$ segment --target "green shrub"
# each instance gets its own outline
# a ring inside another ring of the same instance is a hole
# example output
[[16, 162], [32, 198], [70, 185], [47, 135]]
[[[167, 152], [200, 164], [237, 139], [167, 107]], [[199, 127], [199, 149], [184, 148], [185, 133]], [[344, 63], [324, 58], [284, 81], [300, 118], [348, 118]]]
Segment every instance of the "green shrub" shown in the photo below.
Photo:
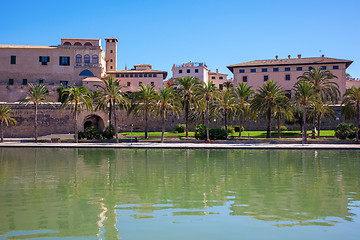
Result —
[[[235, 125], [234, 127], [234, 131], [237, 132], [239, 132], [240, 128], [240, 126], [239, 125]], [[241, 129], [242, 133], [244, 131], [244, 127], [242, 125], [242, 131]]]
[[205, 140], [206, 138], [206, 125], [202, 124], [198, 125], [197, 124], [195, 131], [195, 138], [198, 139]]
[[[234, 134], [235, 132], [235, 128], [234, 127], [230, 125], [231, 126], [227, 126], [227, 130], [228, 134]], [[224, 125], [221, 129], [225, 131], [225, 127]]]
[[[280, 127], [280, 132], [282, 132], [287, 131], [287, 127], [282, 125]], [[278, 130], [278, 127], [276, 127], [276, 130]]]
[[103, 135], [102, 133], [104, 139], [112, 139], [115, 135], [115, 129], [113, 125], [111, 123], [110, 125], [106, 127], [103, 133]]
[[[222, 140], [226, 139], [226, 134], [225, 130], [221, 129], [209, 129], [209, 136], [210, 140]], [[206, 125], [202, 124], [196, 126], [195, 134], [195, 138], [197, 139], [206, 140]]]
[[336, 137], [340, 139], [345, 139], [350, 136], [351, 132], [350, 126], [347, 124], [345, 123], [341, 123], [336, 127], [335, 132], [335, 137]]
[[177, 126], [176, 124], [175, 131], [179, 133], [184, 133], [186, 129], [186, 125], [184, 124], [178, 124]]
[[356, 128], [355, 124], [349, 124], [349, 130], [350, 128], [349, 135], [346, 137], [350, 139], [355, 139], [356, 137]]
[[78, 139], [80, 140], [85, 138], [85, 136], [84, 132], [80, 131], [78, 131]]
[[102, 139], [102, 133], [103, 135], [102, 131], [98, 130], [93, 127], [89, 127], [85, 129], [85, 134], [84, 134], [86, 138], [86, 139], [90, 140], [97, 139]]

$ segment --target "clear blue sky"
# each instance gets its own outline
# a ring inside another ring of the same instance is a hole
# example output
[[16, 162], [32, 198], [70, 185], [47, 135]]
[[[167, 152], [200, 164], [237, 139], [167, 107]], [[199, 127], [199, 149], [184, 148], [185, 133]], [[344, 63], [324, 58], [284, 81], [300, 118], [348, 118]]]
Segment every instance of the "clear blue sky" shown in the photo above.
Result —
[[180, 0], [176, 1], [164, 0], [143, 1], [139, 0], [97, 1], [68, 0], [56, 1], [16, 1], [2, 0], [1, 5], [0, 32], [0, 44], [35, 45], [58, 45], [61, 38], [100, 38], [105, 48], [104, 37], [118, 37], [118, 69], [124, 69], [125, 64], [131, 68], [134, 64], [149, 63], [154, 69], [167, 71], [170, 78], [172, 65], [190, 61], [206, 62], [208, 67], [214, 72], [217, 67], [220, 72], [233, 76], [225, 66], [242, 62], [261, 59], [273, 59], [277, 54], [281, 58], [286, 58], [290, 54], [293, 58], [300, 54], [304, 57], [316, 57], [322, 55], [355, 61], [347, 70], [354, 77], [360, 77], [360, 0], [305, 0], [301, 1], [283, 0], [207, 0]]

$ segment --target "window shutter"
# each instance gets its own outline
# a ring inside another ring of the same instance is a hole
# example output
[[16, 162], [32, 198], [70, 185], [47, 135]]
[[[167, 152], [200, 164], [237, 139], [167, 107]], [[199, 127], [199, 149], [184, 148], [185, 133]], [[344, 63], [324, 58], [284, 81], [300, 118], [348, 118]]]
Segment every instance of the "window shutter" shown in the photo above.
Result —
[[47, 62], [50, 62], [50, 57], [48, 55], [47, 59]]
[[39, 62], [42, 62], [42, 58], [43, 57], [39, 56]]
[[70, 57], [67, 57], [67, 65], [70, 65]]
[[62, 57], [60, 55], [59, 60], [59, 65], [62, 65]]

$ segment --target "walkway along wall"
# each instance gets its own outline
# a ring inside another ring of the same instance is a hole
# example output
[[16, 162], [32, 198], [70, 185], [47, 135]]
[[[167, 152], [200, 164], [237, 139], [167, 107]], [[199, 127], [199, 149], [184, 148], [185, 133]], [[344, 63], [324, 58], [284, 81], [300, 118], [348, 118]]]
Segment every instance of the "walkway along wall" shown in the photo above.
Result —
[[[38, 110], [38, 136], [53, 134], [65, 134], [74, 132], [74, 113], [68, 109], [60, 109], [60, 104], [52, 105], [41, 105]], [[13, 117], [17, 120], [18, 125], [14, 127], [13, 126], [5, 127], [5, 137], [34, 137], [34, 106], [30, 104], [28, 106], [14, 103], [16, 104], [6, 104], [11, 107], [14, 113]], [[94, 112], [84, 111], [79, 114], [78, 123], [78, 127], [79, 131], [84, 131], [84, 126], [95, 125], [102, 131], [108, 125], [109, 115], [107, 112], [99, 111]], [[117, 111], [118, 130], [119, 132], [131, 130], [130, 124], [134, 124], [133, 131], [144, 131], [145, 121], [140, 117], [133, 118], [132, 116], [128, 116], [125, 110]], [[334, 129], [342, 120], [340, 113], [340, 106], [335, 107], [337, 119], [329, 121], [328, 119], [322, 121], [321, 129]], [[245, 130], [266, 130], [266, 120], [262, 120], [257, 122], [249, 121], [244, 125]], [[178, 123], [185, 123], [183, 118], [178, 119], [174, 116], [169, 116], [166, 121], [166, 131], [173, 131]], [[161, 120], [151, 117], [149, 119], [149, 131], [161, 131]], [[215, 128], [219, 128], [223, 125], [223, 121], [217, 122], [211, 121], [210, 127]], [[289, 130], [300, 130], [300, 125], [286, 125]], [[194, 131], [196, 123], [190, 123], [190, 130]], [[230, 121], [229, 125], [238, 125], [239, 121]], [[276, 126], [276, 122], [272, 120], [272, 129], [275, 130]], [[309, 124], [309, 130], [311, 124]]]

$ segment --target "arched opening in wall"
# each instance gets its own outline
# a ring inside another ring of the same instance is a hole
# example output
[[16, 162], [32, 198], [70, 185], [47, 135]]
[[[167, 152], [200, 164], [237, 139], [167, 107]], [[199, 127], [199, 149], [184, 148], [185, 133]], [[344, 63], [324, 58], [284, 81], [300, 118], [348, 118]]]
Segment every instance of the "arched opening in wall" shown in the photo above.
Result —
[[87, 42], [83, 45], [86, 46], [94, 46], [89, 42]]
[[81, 76], [93, 77], [94, 75], [91, 71], [86, 69], [87, 70], [84, 70], [78, 75]]
[[83, 127], [84, 132], [88, 127], [94, 127], [95, 129], [103, 131], [104, 129], [104, 122], [102, 118], [100, 116], [96, 115], [88, 115], [84, 120], [83, 125], [84, 129]]
[[64, 42], [63, 45], [71, 46], [71, 43], [69, 42]]
[[83, 45], [79, 42], [75, 42], [74, 45], [75, 46], [81, 46]]

